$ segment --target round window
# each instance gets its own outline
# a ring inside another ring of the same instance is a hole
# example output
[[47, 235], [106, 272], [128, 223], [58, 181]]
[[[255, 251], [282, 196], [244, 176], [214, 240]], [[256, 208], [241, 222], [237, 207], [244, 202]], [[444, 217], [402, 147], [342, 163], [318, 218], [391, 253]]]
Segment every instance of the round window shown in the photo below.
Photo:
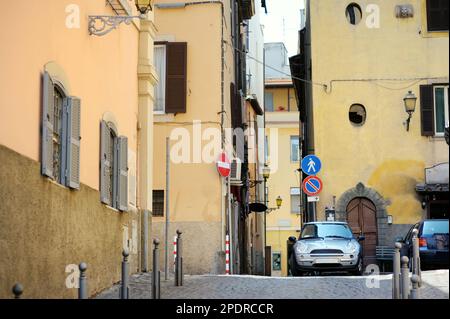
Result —
[[351, 123], [357, 126], [361, 126], [365, 123], [367, 115], [366, 110], [364, 106], [360, 104], [354, 104], [350, 107], [349, 114], [349, 119]]
[[346, 7], [346, 17], [349, 23], [353, 25], [355, 25], [359, 24], [362, 19], [362, 11], [361, 7], [357, 4], [356, 3], [352, 3]]

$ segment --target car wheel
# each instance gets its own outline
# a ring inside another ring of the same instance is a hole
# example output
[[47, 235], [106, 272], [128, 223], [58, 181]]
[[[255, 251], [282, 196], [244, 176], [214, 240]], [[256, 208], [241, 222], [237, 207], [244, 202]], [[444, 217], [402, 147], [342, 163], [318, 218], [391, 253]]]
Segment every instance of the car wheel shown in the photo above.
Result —
[[302, 275], [302, 274], [297, 268], [297, 262], [296, 262], [294, 254], [291, 254], [291, 256], [289, 260], [289, 265], [291, 273], [293, 277], [298, 277]]
[[362, 276], [363, 274], [363, 258], [361, 257], [359, 257], [358, 261], [357, 266], [353, 272], [352, 273], [353, 275], [358, 276]]

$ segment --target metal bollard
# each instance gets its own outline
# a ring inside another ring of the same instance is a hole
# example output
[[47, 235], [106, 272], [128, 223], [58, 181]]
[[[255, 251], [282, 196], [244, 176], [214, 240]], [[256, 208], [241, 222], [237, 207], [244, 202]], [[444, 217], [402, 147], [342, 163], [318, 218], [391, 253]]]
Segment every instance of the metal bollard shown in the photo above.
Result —
[[129, 253], [128, 249], [124, 249], [122, 253], [123, 258], [122, 265], [122, 278], [120, 294], [120, 298], [123, 299], [129, 299], [129, 289], [128, 285], [129, 277], [129, 263], [128, 261]]
[[79, 298], [77, 299], [88, 299], [87, 279], [86, 275], [87, 265], [87, 264], [83, 262], [79, 264], [80, 275], [79, 280]]
[[397, 242], [396, 244], [395, 242], [395, 251], [393, 259], [393, 282], [392, 287], [393, 285], [393, 299], [400, 299], [400, 286], [401, 266], [401, 255], [400, 251], [402, 247], [402, 244]]
[[13, 286], [12, 291], [14, 295], [14, 299], [20, 299], [23, 292], [23, 286], [19, 283], [17, 283]]
[[418, 275], [413, 275], [411, 279], [412, 287], [411, 293], [410, 295], [410, 299], [420, 299], [420, 295], [419, 286], [420, 279]]
[[153, 257], [153, 261], [152, 282], [152, 299], [161, 299], [160, 292], [160, 280], [159, 259], [159, 245], [160, 243], [159, 239], [154, 239], [153, 243], [154, 243]]
[[182, 249], [182, 240], [181, 236], [182, 232], [179, 230], [177, 230], [177, 254], [176, 261], [175, 282], [175, 286], [183, 286], [183, 267], [182, 262], [183, 264]]
[[411, 261], [412, 263], [412, 272], [413, 274], [418, 276], [419, 278], [419, 288], [421, 285], [421, 277], [420, 254], [419, 245], [418, 230], [414, 228], [413, 232], [412, 243], [412, 256], [413, 260]]
[[401, 259], [401, 291], [402, 299], [408, 299], [409, 297], [410, 291], [409, 270], [408, 264], [409, 262], [409, 258], [405, 256], [404, 255]]

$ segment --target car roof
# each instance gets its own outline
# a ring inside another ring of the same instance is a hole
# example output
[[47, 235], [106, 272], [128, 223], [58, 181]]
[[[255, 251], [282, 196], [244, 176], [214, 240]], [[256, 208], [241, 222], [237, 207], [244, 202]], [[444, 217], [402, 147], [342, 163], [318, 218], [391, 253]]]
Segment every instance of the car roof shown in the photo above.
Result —
[[348, 223], [346, 222], [330, 221], [318, 221], [316, 222], [310, 222], [303, 224], [306, 225], [323, 224], [335, 224], [344, 225], [348, 225]]

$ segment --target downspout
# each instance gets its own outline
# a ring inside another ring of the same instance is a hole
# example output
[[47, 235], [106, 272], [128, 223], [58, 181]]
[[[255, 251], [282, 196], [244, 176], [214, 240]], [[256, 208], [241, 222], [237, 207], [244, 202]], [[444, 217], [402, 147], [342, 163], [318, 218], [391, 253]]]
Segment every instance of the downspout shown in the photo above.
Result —
[[[221, 7], [221, 75], [221, 141], [221, 147], [223, 151], [225, 148], [225, 134], [224, 130], [225, 120], [225, 77], [224, 73], [225, 65], [225, 53], [224, 30], [224, 21], [225, 17], [224, 12], [224, 5], [222, 1], [216, 0], [209, 1], [186, 2], [174, 3], [167, 3], [155, 4], [154, 6], [159, 9], [171, 9], [184, 8], [188, 6], [198, 5], [215, 4], [219, 4]], [[221, 246], [225, 251], [225, 214], [224, 199], [223, 197], [224, 185], [223, 181], [221, 181]], [[231, 216], [231, 208], [232, 207], [228, 206], [228, 215]], [[230, 191], [227, 187], [227, 198], [230, 198]], [[231, 250], [230, 253], [231, 256]]]

